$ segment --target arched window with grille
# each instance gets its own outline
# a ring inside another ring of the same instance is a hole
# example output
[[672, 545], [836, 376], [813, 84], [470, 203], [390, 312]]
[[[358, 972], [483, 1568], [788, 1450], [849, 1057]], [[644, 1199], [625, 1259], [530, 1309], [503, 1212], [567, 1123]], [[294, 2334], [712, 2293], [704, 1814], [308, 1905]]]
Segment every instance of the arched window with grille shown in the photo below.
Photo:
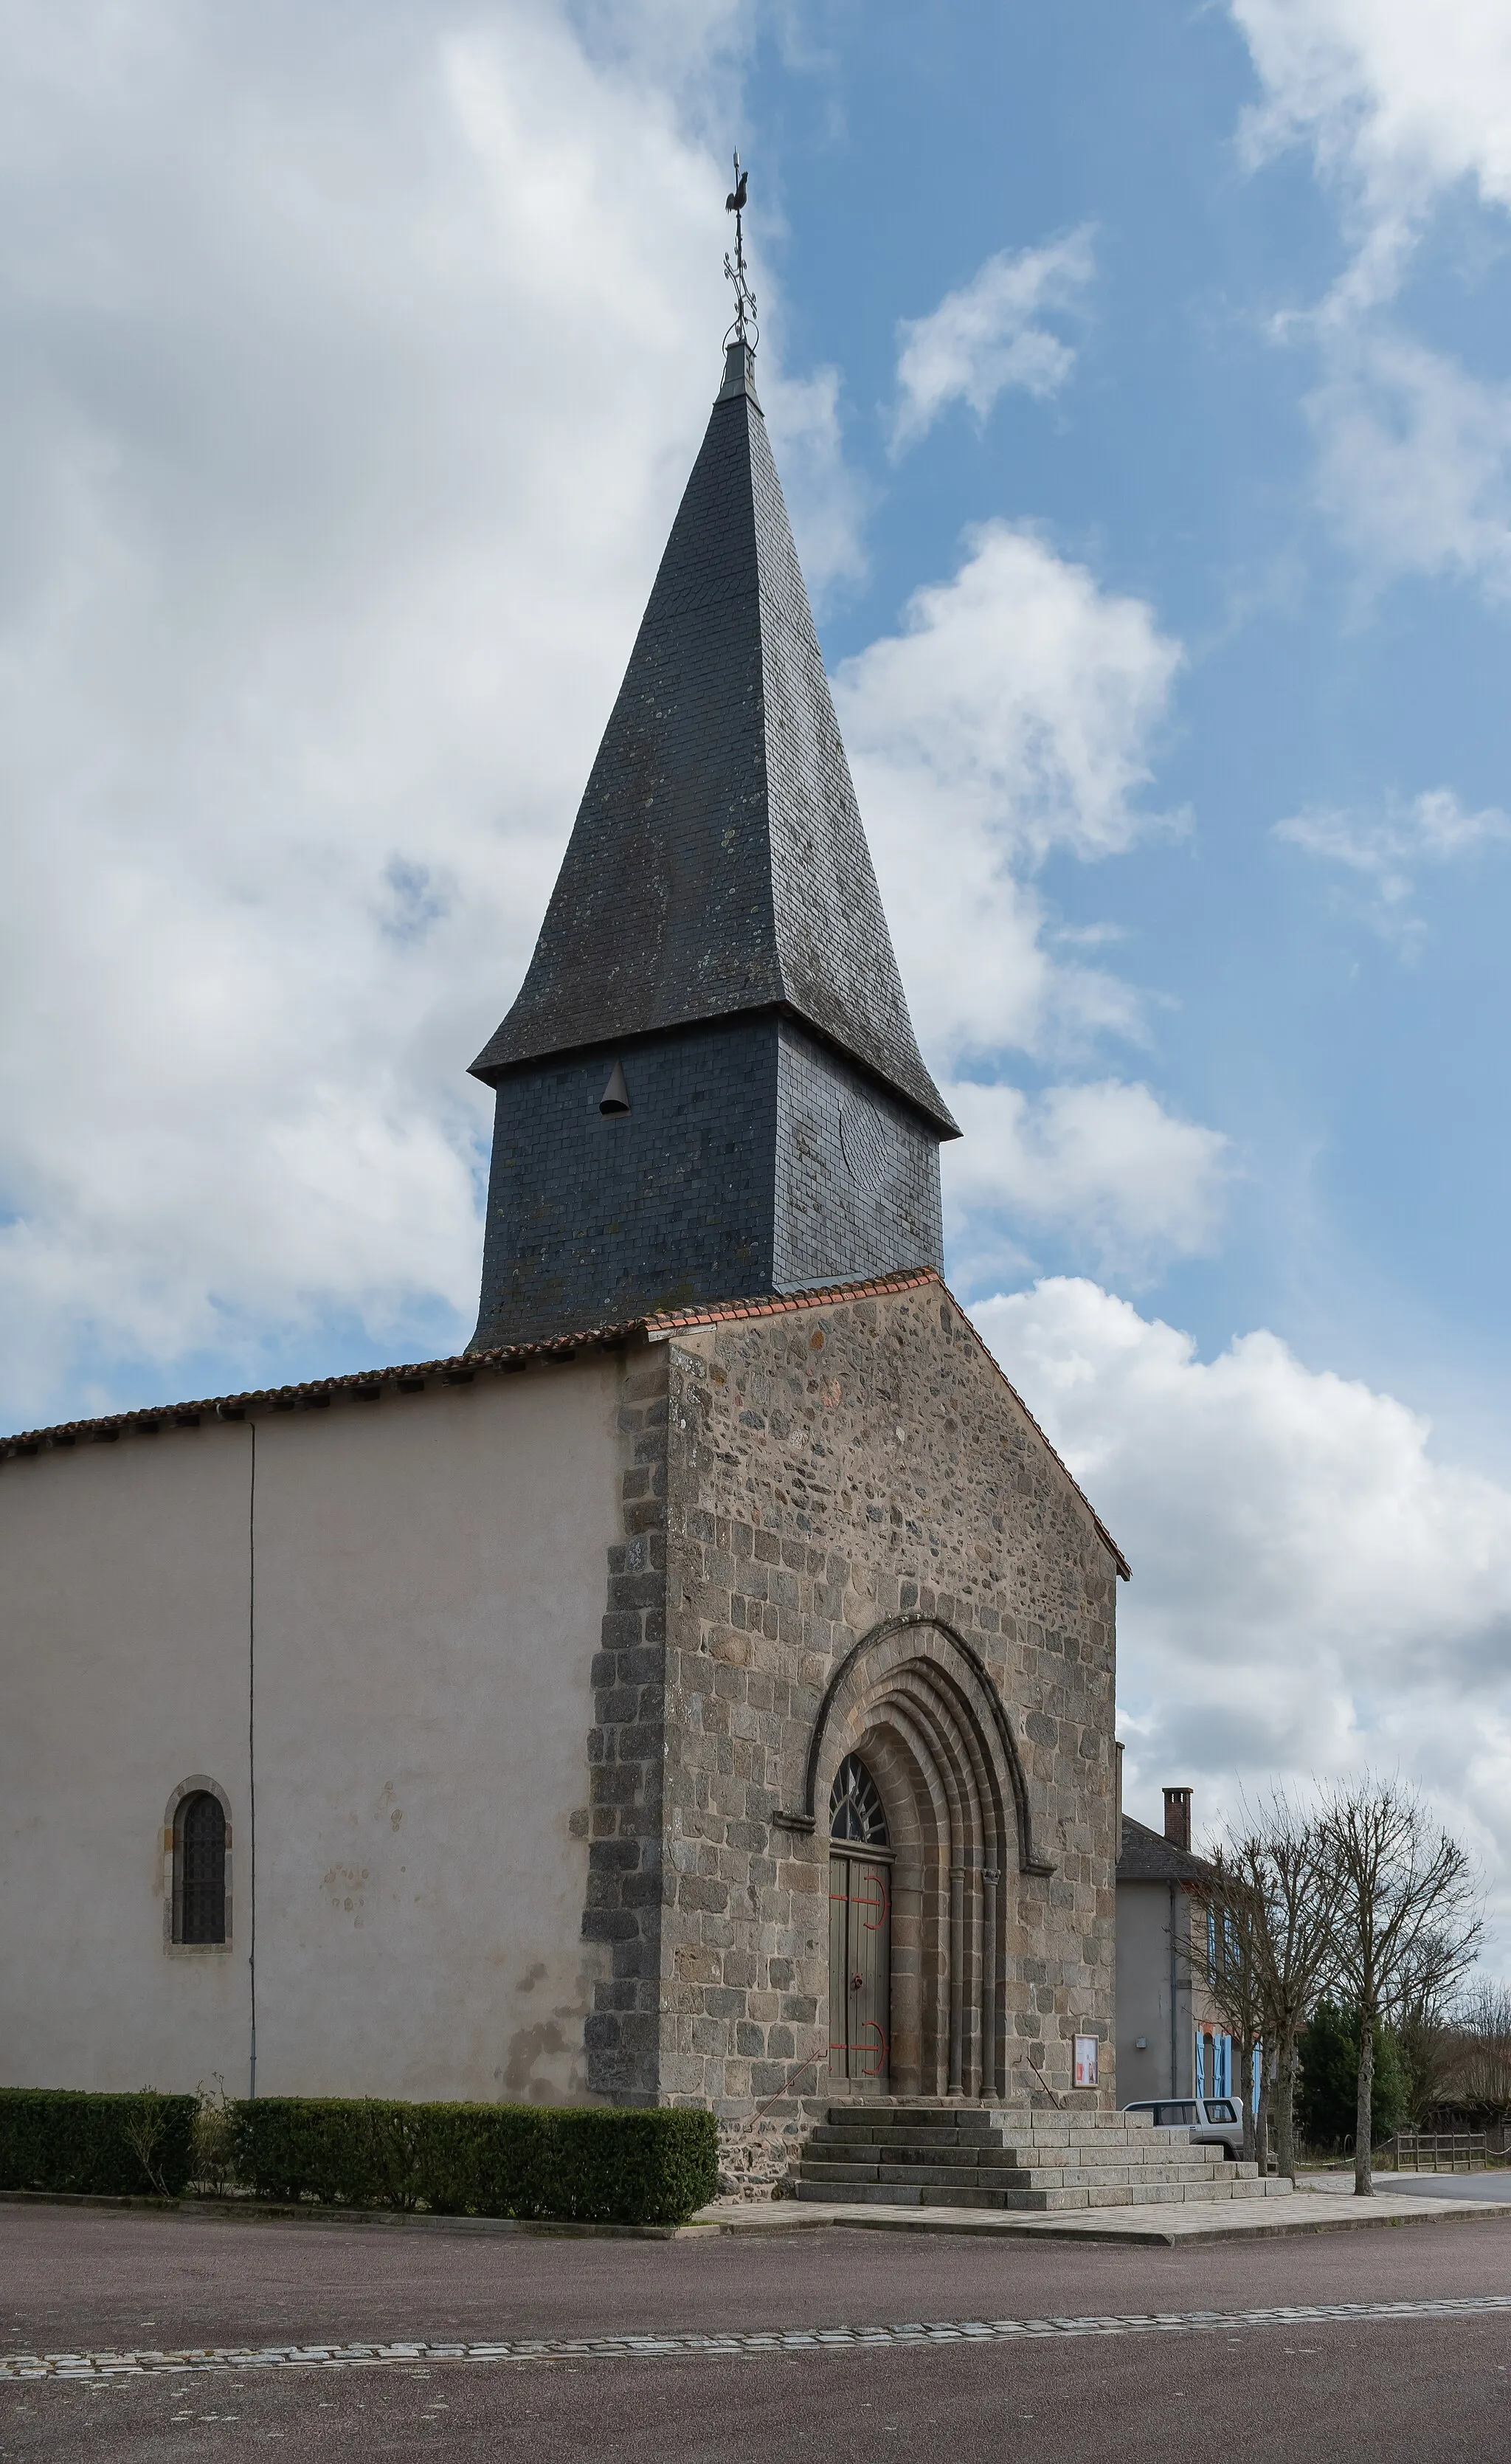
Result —
[[830, 1793], [830, 1840], [887, 1848], [888, 1841], [885, 1811], [873, 1779], [859, 1755], [852, 1753], [842, 1762]]
[[228, 1937], [228, 1825], [225, 1807], [217, 1790], [190, 1785], [178, 1800], [172, 1818], [172, 1941], [183, 1946], [224, 1946]]

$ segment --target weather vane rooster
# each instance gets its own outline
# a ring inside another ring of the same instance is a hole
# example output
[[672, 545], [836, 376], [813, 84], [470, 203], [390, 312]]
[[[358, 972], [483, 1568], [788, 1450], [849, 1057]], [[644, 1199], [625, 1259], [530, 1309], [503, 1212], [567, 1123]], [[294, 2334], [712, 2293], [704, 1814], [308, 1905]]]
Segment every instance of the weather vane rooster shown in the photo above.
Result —
[[726, 210], [735, 215], [735, 246], [733, 257], [726, 252], [723, 269], [735, 293], [735, 317], [725, 336], [726, 348], [738, 340], [754, 352], [758, 340], [756, 298], [750, 285], [743, 243], [742, 216], [748, 194], [748, 171], [741, 168], [737, 150], [734, 156], [734, 186], [726, 200]]

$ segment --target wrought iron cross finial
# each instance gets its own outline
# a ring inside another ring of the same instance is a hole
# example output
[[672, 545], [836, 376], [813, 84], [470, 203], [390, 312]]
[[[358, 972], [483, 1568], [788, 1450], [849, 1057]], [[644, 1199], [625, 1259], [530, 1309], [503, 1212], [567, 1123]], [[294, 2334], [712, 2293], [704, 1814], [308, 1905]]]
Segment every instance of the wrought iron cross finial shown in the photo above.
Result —
[[748, 171], [741, 169], [737, 149], [734, 156], [734, 186], [726, 201], [726, 210], [735, 214], [735, 247], [733, 257], [726, 252], [723, 269], [735, 293], [735, 316], [724, 338], [726, 348], [738, 340], [754, 352], [758, 341], [756, 299], [749, 281], [743, 240], [742, 217], [748, 191]]

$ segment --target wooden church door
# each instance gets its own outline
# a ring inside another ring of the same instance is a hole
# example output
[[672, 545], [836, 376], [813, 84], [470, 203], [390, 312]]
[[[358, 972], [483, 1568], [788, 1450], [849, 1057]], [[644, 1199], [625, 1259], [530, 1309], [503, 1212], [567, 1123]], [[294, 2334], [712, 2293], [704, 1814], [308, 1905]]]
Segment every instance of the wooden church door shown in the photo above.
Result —
[[829, 1934], [830, 2025], [829, 2065], [831, 2079], [851, 2081], [863, 2092], [887, 2093], [889, 2070], [891, 1863], [884, 1811], [873, 1781], [857, 1756], [852, 1755], [841, 1766], [831, 1797], [830, 1920]]

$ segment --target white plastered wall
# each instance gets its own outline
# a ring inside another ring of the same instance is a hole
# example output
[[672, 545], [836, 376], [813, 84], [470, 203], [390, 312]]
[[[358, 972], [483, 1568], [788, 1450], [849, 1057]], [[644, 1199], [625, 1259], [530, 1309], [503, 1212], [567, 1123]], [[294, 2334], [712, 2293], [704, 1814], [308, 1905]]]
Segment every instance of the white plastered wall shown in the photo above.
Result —
[[[619, 1535], [619, 1360], [592, 1355], [460, 1386], [162, 1433], [9, 1461], [0, 1469], [0, 2074], [5, 2083], [188, 2089], [220, 2074], [231, 2094], [247, 2092], [251, 2046], [252, 1869], [249, 1735], [255, 1737], [257, 2092], [580, 2101], [591, 1953], [580, 1939], [586, 1882], [587, 1744], [609, 1548]], [[164, 1947], [163, 1820], [173, 1789], [199, 1773], [218, 1783], [231, 1811], [231, 1941], [224, 1950]]]

